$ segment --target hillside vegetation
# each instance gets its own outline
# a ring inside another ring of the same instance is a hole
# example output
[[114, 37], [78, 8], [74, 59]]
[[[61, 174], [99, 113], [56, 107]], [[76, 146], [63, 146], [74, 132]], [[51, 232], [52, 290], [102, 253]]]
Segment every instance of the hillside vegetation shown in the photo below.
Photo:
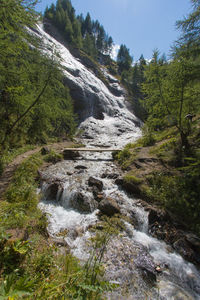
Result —
[[200, 50], [199, 37], [200, 29], [199, 25], [200, 15], [200, 3], [196, 0], [192, 0], [193, 10], [184, 20], [177, 22], [177, 26], [182, 32], [181, 38], [174, 44], [172, 58], [168, 62], [165, 57], [159, 55], [159, 51], [155, 49], [151, 62], [143, 67], [143, 82], [138, 86], [142, 94], [140, 101], [146, 114], [143, 130], [144, 137], [135, 144], [128, 144], [123, 151], [116, 155], [118, 161], [124, 169], [130, 169], [129, 173], [125, 175], [125, 181], [132, 182], [133, 185], [137, 185], [136, 191], [146, 199], [173, 212], [177, 217], [187, 225], [188, 229], [196, 231], [200, 235], [200, 163], [200, 103], [199, 99], [200, 95]]

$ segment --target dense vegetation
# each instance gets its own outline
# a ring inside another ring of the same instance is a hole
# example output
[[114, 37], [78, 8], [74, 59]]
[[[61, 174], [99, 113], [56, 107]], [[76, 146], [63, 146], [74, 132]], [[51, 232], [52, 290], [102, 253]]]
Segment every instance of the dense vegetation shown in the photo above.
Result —
[[[149, 63], [139, 63], [133, 67], [123, 67], [122, 78], [129, 90], [133, 89], [134, 77], [137, 82], [135, 91], [138, 91], [138, 96], [145, 112], [145, 116], [144, 137], [134, 145], [128, 145], [122, 152], [118, 154], [118, 161], [126, 169], [136, 160], [140, 151], [139, 147], [152, 146], [145, 152], [156, 155], [159, 159], [167, 168], [161, 172], [157, 165], [153, 172], [144, 177], [140, 187], [143, 195], [174, 213], [188, 225], [188, 229], [194, 230], [200, 235], [200, 204], [199, 200], [200, 188], [200, 127], [199, 123], [200, 117], [200, 47], [199, 40], [200, 28], [199, 24], [200, 18], [200, 0], [192, 0], [193, 10], [189, 15], [182, 20], [177, 22], [177, 26], [182, 32], [180, 39], [173, 45], [171, 60], [167, 61], [165, 56], [160, 56], [158, 50], [154, 51], [152, 59]], [[138, 67], [140, 71], [139, 81], [133, 75], [138, 73]], [[132, 179], [133, 184], [136, 179], [131, 175], [126, 178]], [[137, 173], [140, 178], [141, 172], [138, 170]]]
[[63, 76], [57, 59], [48, 57], [40, 50], [41, 46], [41, 41], [37, 40], [34, 36], [30, 34], [27, 28], [34, 27], [38, 17], [33, 10], [33, 4], [31, 1], [15, 0], [5, 1], [1, 1], [0, 20], [0, 52], [1, 54], [0, 67], [0, 144], [1, 160], [3, 155], [8, 150], [28, 144], [43, 143], [47, 141], [49, 137], [67, 136], [74, 132], [75, 125], [72, 102], [70, 97], [68, 88], [63, 84]]
[[69, 44], [82, 50], [93, 58], [98, 59], [100, 54], [110, 54], [112, 49], [113, 41], [111, 37], [107, 35], [104, 28], [97, 20], [95, 21], [91, 20], [89, 12], [84, 19], [83, 15], [77, 16], [75, 15], [75, 11], [72, 5], [70, 0], [57, 0], [56, 5], [52, 4], [49, 8], [46, 8], [44, 16], [54, 24], [59, 30], [65, 39]]

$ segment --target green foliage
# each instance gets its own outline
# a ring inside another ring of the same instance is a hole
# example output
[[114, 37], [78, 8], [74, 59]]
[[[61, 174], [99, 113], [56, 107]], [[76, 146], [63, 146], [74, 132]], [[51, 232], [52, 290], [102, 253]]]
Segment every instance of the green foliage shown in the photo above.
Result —
[[[120, 62], [118, 62], [119, 68], [122, 67], [121, 76], [121, 81], [122, 83], [126, 88], [128, 92], [129, 96], [129, 101], [131, 104], [132, 108], [134, 112], [140, 119], [145, 120], [147, 116], [145, 111], [144, 106], [141, 105], [141, 100], [144, 99], [144, 94], [142, 90], [142, 85], [145, 80], [144, 76], [144, 72], [146, 64], [146, 62], [142, 54], [138, 62], [134, 64], [134, 66], [129, 65], [129, 67], [123, 67]], [[121, 56], [124, 53], [122, 52]], [[126, 59], [124, 56], [124, 60]]]
[[137, 184], [138, 185], [142, 183], [143, 181], [143, 179], [135, 176], [131, 174], [126, 174], [124, 177], [125, 182], [130, 183]]
[[83, 49], [88, 55], [97, 60], [100, 53], [103, 54], [110, 54], [112, 48], [113, 42], [112, 38], [106, 34], [104, 29], [102, 25], [97, 21], [92, 21], [89, 12], [84, 19], [83, 15], [77, 16], [75, 15], [75, 11], [70, 0], [58, 0], [55, 7], [54, 3], [48, 8], [46, 8], [44, 16], [52, 22], [58, 29], [66, 41], [71, 45], [80, 49]]
[[128, 71], [131, 67], [131, 65], [133, 60], [129, 52], [129, 50], [125, 45], [121, 45], [117, 56], [117, 61], [120, 74], [124, 71]]
[[[170, 138], [172, 139], [168, 139], [165, 141], [160, 145], [154, 147], [150, 152], [150, 153], [155, 154], [159, 157], [164, 158], [167, 160], [169, 160], [169, 158], [172, 162], [173, 158], [173, 157], [170, 156], [170, 151], [172, 151], [174, 155], [175, 154], [174, 151], [176, 148], [177, 142], [177, 138]], [[174, 158], [175, 160], [175, 157]]]
[[50, 153], [47, 154], [44, 158], [45, 161], [47, 162], [51, 162], [55, 164], [56, 163], [62, 160], [63, 160], [63, 155], [55, 152], [56, 151], [51, 150]]
[[17, 240], [15, 241], [9, 240], [10, 236], [3, 231], [3, 229], [1, 229], [0, 238], [0, 269], [5, 273], [3, 274], [8, 274], [15, 271], [19, 266], [25, 258], [25, 256], [28, 252], [30, 248], [29, 242]]
[[172, 176], [157, 173], [152, 176], [149, 181], [151, 188], [151, 195], [153, 199], [157, 201], [157, 203], [163, 206], [174, 214], [176, 214], [180, 220], [184, 220], [184, 222], [190, 230], [193, 230], [200, 234], [200, 214], [199, 216], [200, 208], [199, 198], [200, 188], [200, 183], [199, 179], [200, 177], [199, 166], [200, 162], [198, 160], [195, 167], [191, 165], [184, 170], [179, 176], [171, 175]]
[[129, 149], [125, 148], [123, 149], [125, 150], [120, 151], [117, 156], [117, 158], [120, 164], [122, 164], [124, 161], [125, 160], [129, 159], [131, 157], [131, 153]]
[[0, 67], [0, 135], [1, 151], [28, 143], [44, 142], [50, 136], [61, 136], [73, 133], [75, 125], [72, 104], [68, 89], [62, 84], [63, 76], [58, 63], [43, 54], [38, 50], [42, 46], [38, 40], [25, 29], [27, 27], [34, 27], [37, 20], [37, 16], [33, 10], [34, 5], [31, 1], [15, 0], [11, 0], [7, 1], [3, 0], [0, 15], [1, 20], [0, 25], [1, 30], [0, 39], [1, 60]]
[[3, 280], [0, 286], [0, 298], [1, 300], [14, 299], [20, 299], [23, 297], [30, 295], [33, 289], [33, 281], [29, 278], [25, 277], [17, 278], [16, 274], [13, 273], [5, 277], [4, 282]]
[[174, 125], [177, 129], [180, 135], [181, 143], [180, 156], [183, 148], [187, 152], [189, 149], [188, 136], [191, 130], [191, 125], [189, 120], [185, 117], [187, 114], [197, 112], [200, 108], [198, 99], [199, 91], [199, 87], [197, 87], [196, 82], [198, 75], [199, 65], [191, 59], [187, 59], [183, 57], [178, 58], [167, 64], [161, 57], [160, 59], [158, 51], [155, 51], [151, 62], [146, 68], [144, 73], [145, 77], [145, 81], [143, 84], [143, 92], [147, 95], [143, 101], [145, 108], [149, 113], [148, 122], [149, 128], [156, 130], [162, 129], [170, 125]]
[[183, 19], [176, 22], [177, 29], [181, 30], [182, 33], [180, 38], [179, 39], [176, 43], [175, 48], [175, 55], [179, 54], [180, 52], [185, 55], [188, 56], [199, 57], [200, 49], [199, 35], [200, 31], [200, 27], [199, 23], [200, 17], [200, 4], [199, 0], [191, 0], [192, 6], [192, 12], [190, 13], [185, 17]]

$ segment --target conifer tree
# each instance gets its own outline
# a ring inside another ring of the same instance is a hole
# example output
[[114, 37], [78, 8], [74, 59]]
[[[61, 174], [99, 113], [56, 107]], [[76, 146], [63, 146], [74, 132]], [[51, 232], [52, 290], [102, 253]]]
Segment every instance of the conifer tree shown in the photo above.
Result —
[[122, 71], [129, 70], [131, 66], [133, 60], [129, 52], [129, 50], [125, 45], [121, 45], [117, 56], [117, 61], [119, 69], [119, 72], [122, 73]]

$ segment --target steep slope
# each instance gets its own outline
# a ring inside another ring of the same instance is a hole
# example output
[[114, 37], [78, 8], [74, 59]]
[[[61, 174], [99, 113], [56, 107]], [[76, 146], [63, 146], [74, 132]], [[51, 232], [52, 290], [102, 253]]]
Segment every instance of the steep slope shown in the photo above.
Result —
[[[104, 128], [106, 132], [108, 128], [112, 134], [119, 136], [125, 141], [134, 136], [134, 134], [140, 132], [139, 126], [142, 124], [140, 120], [129, 111], [126, 105], [125, 98], [125, 91], [120, 85], [117, 79], [110, 75], [105, 68], [102, 67], [102, 71], [107, 82], [108, 86], [94, 74], [94, 72], [85, 67], [80, 61], [80, 60], [74, 57], [66, 47], [44, 31], [42, 23], [40, 24], [34, 32], [40, 38], [47, 48], [42, 51], [47, 51], [50, 56], [52, 52], [57, 53], [60, 58], [60, 62], [64, 70], [65, 82], [69, 87], [75, 103], [75, 112], [79, 115], [80, 128], [87, 130], [86, 135], [89, 139], [91, 139], [98, 134], [99, 127]], [[90, 122], [95, 122], [97, 126], [92, 126], [93, 130], [91, 131], [89, 126]]]

